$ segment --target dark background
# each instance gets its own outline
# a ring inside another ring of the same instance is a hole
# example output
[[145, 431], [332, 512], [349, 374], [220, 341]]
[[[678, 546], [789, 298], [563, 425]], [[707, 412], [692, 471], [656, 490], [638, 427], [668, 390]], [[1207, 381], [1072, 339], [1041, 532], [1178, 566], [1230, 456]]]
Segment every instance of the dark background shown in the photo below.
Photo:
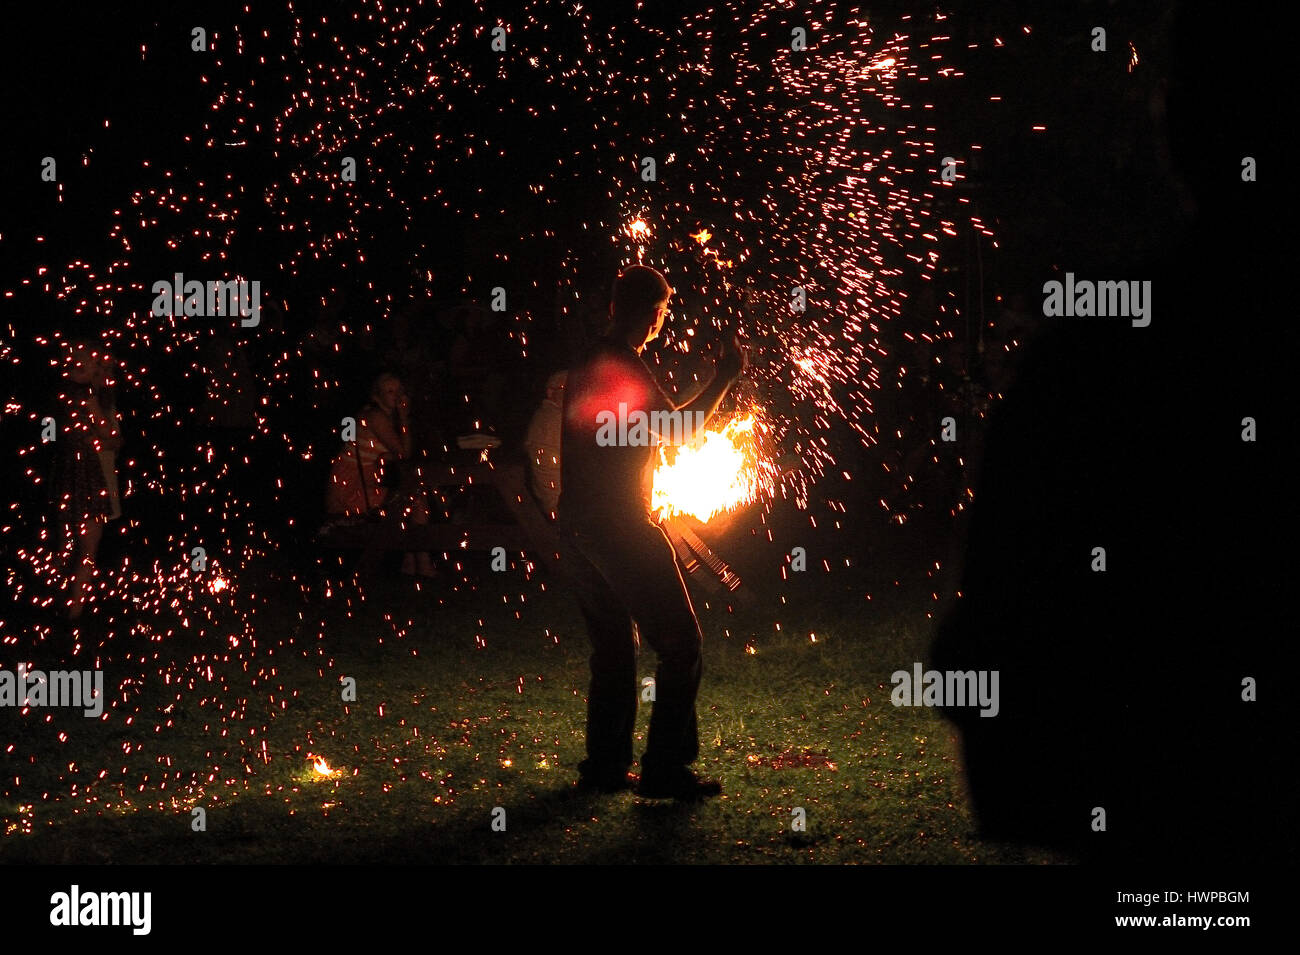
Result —
[[[1149, 824], [1122, 832], [1123, 851], [1247, 858], [1262, 845], [1279, 852], [1288, 842], [1270, 839], [1285, 789], [1277, 728], [1288, 724], [1275, 707], [1288, 688], [1265, 682], [1287, 637], [1280, 621], [1284, 580], [1293, 577], [1293, 506], [1268, 450], [1294, 446], [1286, 387], [1291, 350], [1290, 243], [1281, 146], [1289, 99], [1267, 71], [1286, 59], [1274, 21], [1240, 7], [1214, 15], [1184, 4], [1038, 4], [951, 3], [953, 30], [981, 43], [979, 50], [946, 50], [968, 75], [936, 94], [935, 124], [957, 149], [979, 141], [960, 189], [997, 232], [997, 250], [963, 235], [946, 259], [945, 288], [963, 305], [963, 321], [990, 321], [997, 296], [1023, 295], [1036, 312], [1043, 282], [1058, 275], [1156, 281], [1152, 329], [1089, 322], [1044, 332], [990, 438], [963, 588], [971, 602], [949, 620], [936, 661], [1062, 674], [997, 722], [997, 735], [969, 725], [977, 807], [1011, 834], [1074, 846], [1062, 820], [1079, 806], [1045, 807], [1040, 818], [1004, 819], [1024, 759], [1052, 737], [1072, 740], [1036, 773], [1045, 792], [1069, 793], [1093, 779], [1105, 795], [1079, 794], [1081, 802], [1122, 804]], [[141, 159], [262, 194], [282, 173], [258, 136], [249, 148], [208, 148], [201, 125], [212, 94], [188, 42], [196, 17], [172, 4], [44, 5], [28, 9], [0, 64], [7, 146], [0, 158], [6, 191], [0, 226], [0, 291], [7, 355], [5, 398], [35, 408], [53, 385], [48, 336], [95, 332], [106, 320], [18, 284], [39, 266], [83, 260], [101, 271], [122, 249], [108, 231], [141, 176]], [[374, 288], [427, 296], [438, 309], [486, 293], [472, 277], [507, 256], [524, 292], [511, 306], [533, 315], [534, 352], [520, 363], [519, 391], [533, 394], [570, 347], [553, 312], [556, 283], [578, 272], [598, 314], [614, 254], [584, 238], [581, 222], [611, 217], [611, 198], [592, 189], [582, 157], [624, 148], [592, 133], [600, 121], [575, 102], [531, 120], [523, 104], [551, 105], [543, 86], [504, 91], [486, 83], [463, 93], [459, 115], [394, 123], [395, 139], [480, 138], [500, 148], [439, 164], [435, 180], [406, 182], [406, 195], [438, 197], [417, 206], [409, 233], [380, 205], [360, 219], [369, 253], [362, 264], [345, 241], [337, 256], [263, 283], [284, 307], [283, 334], [297, 339], [313, 325], [316, 300], [341, 301], [358, 322], [378, 322]], [[282, 259], [286, 241], [265, 209], [250, 199], [229, 258], [239, 271]], [[201, 402], [192, 356], [158, 354], [153, 384], [179, 409]], [[666, 4], [613, 52], [624, 63], [652, 57], [677, 17]], [[1100, 594], [1067, 558], [1110, 534], [1114, 589]], [[629, 100], [620, 122], [671, 148], [675, 133], [659, 106]], [[350, 356], [332, 369], [348, 389], [322, 421], [352, 405], [380, 359]], [[543, 166], [561, 154], [575, 159], [539, 201], [519, 168], [541, 152]], [[134, 253], [133, 274], [165, 277], [180, 267], [149, 242]], [[1262, 679], [1260, 708], [1245, 715], [1233, 689], [1248, 672]], [[225, 73], [275, 84], [275, 66], [241, 57]], [[200, 19], [211, 35], [236, 15], [239, 4], [207, 4]], [[1180, 742], [1151, 753], [1141, 742], [1174, 722], [1187, 726]], [[29, 422], [6, 416], [6, 450], [30, 445]], [[868, 470], [868, 455], [842, 434], [843, 470]], [[1244, 449], [1237, 435], [1243, 413], [1261, 421], [1261, 444]], [[593, 4], [594, 24], [624, 22], [627, 4]], [[841, 492], [861, 514], [879, 490], [870, 484]], [[960, 552], [964, 526], [931, 527], [938, 541]], [[43, 155], [58, 156], [60, 187], [38, 180]], [[327, 234], [337, 214], [317, 196], [316, 230]], [[1107, 26], [1109, 53], [1089, 52], [1091, 26]], [[1240, 182], [1241, 156], [1258, 158], [1260, 183]], [[1197, 818], [1205, 818], [1205, 845], [1188, 844], [1184, 835]], [[39, 508], [39, 492], [24, 484], [17, 493], [23, 507]], [[159, 442], [187, 448], [193, 436], [181, 428]], [[1081, 700], [1133, 701], [1098, 713]], [[708, 94], [686, 77], [672, 95]], [[1197, 766], [1236, 766], [1229, 782]], [[1007, 51], [990, 50], [989, 35], [1008, 36]], [[299, 422], [305, 441], [324, 429]], [[1130, 41], [1140, 62], [1128, 69]]]

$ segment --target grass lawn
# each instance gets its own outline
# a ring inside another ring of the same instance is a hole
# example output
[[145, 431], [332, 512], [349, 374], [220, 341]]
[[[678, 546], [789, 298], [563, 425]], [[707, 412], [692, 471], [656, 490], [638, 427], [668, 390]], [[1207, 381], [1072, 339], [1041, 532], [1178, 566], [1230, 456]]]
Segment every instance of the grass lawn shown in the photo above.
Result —
[[[110, 710], [102, 722], [55, 710], [52, 724], [7, 710], [0, 857], [5, 863], [551, 862], [654, 863], [1009, 863], [1070, 861], [1048, 853], [979, 840], [962, 786], [956, 738], [932, 709], [892, 707], [888, 673], [929, 656], [931, 594], [879, 593], [871, 600], [843, 575], [818, 582], [818, 600], [790, 598], [752, 585], [753, 603], [734, 609], [696, 599], [706, 637], [698, 770], [724, 779], [722, 797], [691, 805], [581, 792], [574, 787], [584, 744], [587, 644], [575, 604], [560, 589], [526, 581], [485, 616], [485, 588], [437, 599], [397, 580], [379, 582], [348, 612], [338, 594], [325, 605], [267, 596], [255, 620], [257, 654], [214, 656], [195, 638], [169, 642], [172, 683], [148, 679], [140, 697]], [[341, 702], [341, 676], [356, 678], [356, 703]], [[337, 774], [322, 778], [306, 754], [323, 756]], [[643, 750], [650, 705], [639, 712], [637, 754]], [[191, 831], [193, 807], [206, 811], [206, 832]], [[505, 832], [491, 828], [494, 807], [505, 809]], [[806, 813], [806, 831], [791, 830], [796, 806]], [[654, 655], [642, 654], [643, 676], [653, 674]], [[108, 661], [107, 683], [116, 686], [115, 664]]]

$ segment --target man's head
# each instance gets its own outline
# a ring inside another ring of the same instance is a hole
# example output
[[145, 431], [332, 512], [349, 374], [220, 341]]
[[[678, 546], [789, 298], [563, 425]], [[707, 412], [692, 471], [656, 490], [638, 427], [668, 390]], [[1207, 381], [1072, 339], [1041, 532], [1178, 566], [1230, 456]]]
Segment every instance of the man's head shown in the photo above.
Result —
[[662, 274], [649, 266], [634, 265], [623, 270], [616, 280], [610, 306], [610, 315], [613, 322], [613, 334], [639, 351], [659, 335], [667, 316], [667, 305], [673, 291]]

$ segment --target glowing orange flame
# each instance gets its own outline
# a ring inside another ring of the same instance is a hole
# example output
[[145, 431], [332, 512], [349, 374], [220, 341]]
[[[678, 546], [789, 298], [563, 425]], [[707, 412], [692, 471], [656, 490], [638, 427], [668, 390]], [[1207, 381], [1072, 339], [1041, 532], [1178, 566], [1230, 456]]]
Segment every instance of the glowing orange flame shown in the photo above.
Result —
[[677, 448], [675, 458], [669, 463], [667, 449], [661, 448], [653, 480], [652, 505], [657, 517], [664, 518], [684, 513], [704, 522], [718, 514], [751, 503], [774, 487], [777, 469], [760, 451], [756, 433], [756, 416], [750, 413], [732, 418], [720, 429], [710, 428], [697, 443]]
[[698, 242], [699, 244], [704, 245], [712, 238], [712, 233], [705, 229], [701, 229], [700, 233], [692, 234], [690, 237]]
[[634, 239], [647, 239], [650, 235], [650, 228], [647, 222], [643, 218], [638, 218], [631, 221], [626, 227], [629, 235]]
[[315, 772], [321, 776], [329, 777], [334, 775], [336, 771], [331, 768], [324, 757], [315, 757], [313, 765]]

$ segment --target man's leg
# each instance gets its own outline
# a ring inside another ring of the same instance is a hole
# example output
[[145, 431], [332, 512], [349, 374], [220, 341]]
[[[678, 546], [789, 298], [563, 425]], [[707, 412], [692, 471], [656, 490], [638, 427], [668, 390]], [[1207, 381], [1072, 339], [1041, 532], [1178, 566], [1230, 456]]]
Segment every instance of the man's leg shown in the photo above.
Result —
[[587, 752], [590, 765], [602, 773], [626, 772], [633, 762], [632, 742], [637, 707], [636, 644], [631, 617], [610, 594], [583, 610], [592, 644], [591, 669], [587, 723]]
[[631, 615], [594, 566], [579, 552], [569, 547], [563, 559], [586, 623], [592, 648], [587, 724], [587, 758], [580, 767], [583, 776], [595, 780], [620, 781], [633, 761], [632, 741], [637, 707], [637, 643]]

